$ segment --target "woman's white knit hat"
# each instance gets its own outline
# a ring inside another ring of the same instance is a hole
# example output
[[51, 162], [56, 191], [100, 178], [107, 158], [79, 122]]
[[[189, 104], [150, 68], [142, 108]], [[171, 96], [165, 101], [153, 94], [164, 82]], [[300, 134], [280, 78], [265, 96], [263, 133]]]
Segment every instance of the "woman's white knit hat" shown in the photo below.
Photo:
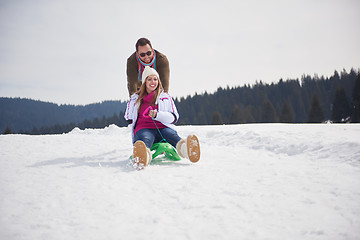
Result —
[[160, 80], [158, 72], [153, 68], [149, 67], [150, 66], [145, 66], [145, 68], [142, 74], [142, 83], [143, 85], [145, 81], [148, 76], [153, 75], [158, 76], [156, 77]]

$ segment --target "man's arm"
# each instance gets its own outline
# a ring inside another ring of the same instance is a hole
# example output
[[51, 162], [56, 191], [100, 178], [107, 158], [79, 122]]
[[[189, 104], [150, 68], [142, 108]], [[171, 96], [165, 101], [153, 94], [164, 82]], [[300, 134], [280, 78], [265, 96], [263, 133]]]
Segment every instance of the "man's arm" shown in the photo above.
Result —
[[138, 87], [138, 71], [136, 59], [135, 56], [135, 52], [134, 54], [130, 56], [127, 60], [127, 72], [126, 70], [127, 76], [127, 81], [129, 96], [130, 96], [136, 92]]
[[169, 88], [169, 83], [170, 71], [169, 62], [166, 56], [160, 53], [157, 53], [157, 70], [159, 74], [161, 82], [165, 92], [168, 92]]

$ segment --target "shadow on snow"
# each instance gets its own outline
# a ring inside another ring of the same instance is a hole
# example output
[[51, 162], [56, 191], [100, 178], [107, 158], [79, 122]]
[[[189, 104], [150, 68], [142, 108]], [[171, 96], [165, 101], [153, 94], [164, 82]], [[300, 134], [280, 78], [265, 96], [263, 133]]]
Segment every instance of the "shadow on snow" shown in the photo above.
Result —
[[[74, 157], [62, 157], [54, 159], [42, 161], [28, 166], [29, 167], [40, 167], [60, 165], [64, 168], [70, 168], [87, 166], [88, 167], [118, 168], [130, 171], [135, 170], [129, 157], [130, 156], [119, 155], [117, 150], [112, 151], [103, 153], [92, 156]], [[173, 161], [168, 159], [161, 155], [156, 158], [152, 160], [149, 167], [154, 166], [173, 166], [175, 167], [188, 166], [192, 164], [188, 163], [181, 163], [181, 161]]]

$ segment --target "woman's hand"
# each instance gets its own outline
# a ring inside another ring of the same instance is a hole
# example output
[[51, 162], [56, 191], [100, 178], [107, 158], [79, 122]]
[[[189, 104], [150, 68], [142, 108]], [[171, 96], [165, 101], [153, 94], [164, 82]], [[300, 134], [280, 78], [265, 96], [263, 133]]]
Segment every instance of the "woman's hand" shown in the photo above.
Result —
[[156, 109], [154, 110], [150, 110], [149, 112], [149, 116], [152, 118], [156, 118], [157, 114], [157, 110]]

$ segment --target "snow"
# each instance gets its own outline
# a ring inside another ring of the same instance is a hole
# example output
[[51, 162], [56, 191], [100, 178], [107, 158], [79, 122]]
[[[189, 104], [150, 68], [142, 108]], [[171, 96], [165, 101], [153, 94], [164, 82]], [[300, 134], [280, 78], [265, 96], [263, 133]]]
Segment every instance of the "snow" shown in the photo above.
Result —
[[155, 161], [146, 169], [139, 171], [132, 169], [128, 159], [132, 151], [130, 130], [112, 125], [104, 129], [75, 129], [68, 134], [39, 136], [15, 135], [0, 135], [0, 239], [327, 239], [360, 239], [360, 124], [248, 124], [223, 126], [179, 126], [178, 133], [184, 137], [195, 132], [200, 140], [202, 156], [199, 162], [194, 164], [185, 159], [177, 162]]

